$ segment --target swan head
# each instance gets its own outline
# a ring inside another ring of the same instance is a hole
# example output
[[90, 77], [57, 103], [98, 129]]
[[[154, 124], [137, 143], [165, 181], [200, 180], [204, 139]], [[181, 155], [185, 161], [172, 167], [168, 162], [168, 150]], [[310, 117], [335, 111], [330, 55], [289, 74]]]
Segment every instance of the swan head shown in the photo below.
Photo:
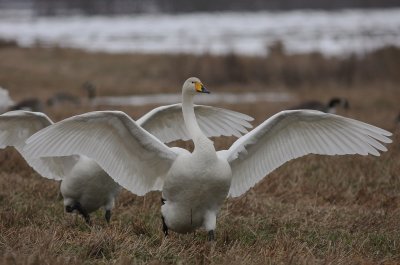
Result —
[[196, 93], [210, 93], [205, 87], [199, 79], [195, 77], [190, 77], [184, 82], [182, 90], [183, 90], [183, 93], [194, 95]]

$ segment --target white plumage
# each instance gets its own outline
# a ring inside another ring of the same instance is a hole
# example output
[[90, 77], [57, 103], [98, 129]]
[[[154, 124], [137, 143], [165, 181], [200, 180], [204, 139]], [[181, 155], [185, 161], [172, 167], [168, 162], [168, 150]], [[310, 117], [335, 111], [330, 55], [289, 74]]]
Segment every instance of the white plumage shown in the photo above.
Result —
[[[89, 213], [103, 207], [106, 211], [106, 219], [109, 220], [116, 196], [120, 188], [118, 184], [93, 160], [83, 155], [78, 155], [55, 157], [29, 157], [24, 151], [25, 142], [30, 136], [53, 123], [46, 115], [42, 113], [23, 111], [11, 111], [0, 116], [0, 149], [9, 146], [14, 146], [31, 166], [43, 176], [51, 179], [62, 180], [60, 188], [64, 199], [64, 204], [67, 211], [78, 210], [89, 222]], [[182, 130], [183, 118], [180, 104], [175, 104], [154, 109], [136, 122], [167, 143], [181, 138], [188, 139], [187, 132]], [[229, 110], [206, 106], [196, 106], [196, 114], [200, 117], [208, 116], [211, 120], [207, 132], [208, 136], [237, 135], [247, 132], [246, 127], [252, 126], [247, 122], [253, 120], [249, 116]], [[51, 137], [46, 140], [51, 145], [61, 141]], [[221, 120], [227, 119], [232, 121], [232, 125], [218, 122]], [[66, 148], [69, 144], [67, 137], [62, 145]], [[165, 123], [159, 122], [160, 119], [169, 121]], [[96, 134], [91, 134], [89, 138], [96, 137]]]
[[0, 88], [0, 113], [7, 111], [7, 109], [15, 104], [15, 102], [10, 98], [8, 90], [1, 87]]
[[366, 155], [368, 154], [379, 155], [379, 151], [386, 151], [386, 147], [379, 142], [390, 143], [389, 132], [365, 123], [335, 115], [308, 110], [283, 111], [268, 119], [252, 131], [239, 139], [227, 150], [216, 152], [212, 142], [205, 135], [199, 124], [204, 119], [194, 116], [193, 98], [196, 92], [207, 92], [198, 78], [190, 78], [183, 84], [182, 95], [182, 109], [185, 126], [195, 146], [193, 153], [180, 148], [169, 148], [122, 112], [96, 112], [80, 115], [63, 121], [47, 128], [31, 137], [25, 150], [32, 157], [83, 154], [93, 158], [113, 178], [120, 184], [134, 193], [141, 195], [151, 190], [160, 188], [163, 183], [162, 194], [165, 203], [161, 208], [165, 233], [170, 229], [184, 234], [203, 226], [209, 233], [209, 238], [213, 239], [213, 232], [216, 226], [216, 216], [227, 194], [234, 197], [239, 196], [256, 184], [267, 174], [287, 161], [310, 153], [331, 155], [356, 154]]
[[378, 151], [388, 151], [379, 141], [390, 144], [391, 140], [387, 138], [391, 133], [377, 127], [358, 121], [336, 115], [310, 110], [292, 110], [279, 112], [236, 141], [224, 154], [231, 166], [233, 174], [229, 194], [233, 197], [240, 196], [262, 179], [266, 175], [286, 162], [299, 157], [309, 154], [334, 155], [356, 154], [365, 155], [371, 154], [376, 156], [380, 155]]

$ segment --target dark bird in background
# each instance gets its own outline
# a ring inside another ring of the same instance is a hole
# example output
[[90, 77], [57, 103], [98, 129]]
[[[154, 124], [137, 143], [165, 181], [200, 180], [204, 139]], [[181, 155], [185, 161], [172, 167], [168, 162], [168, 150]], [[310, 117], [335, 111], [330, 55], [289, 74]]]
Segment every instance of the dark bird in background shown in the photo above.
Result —
[[327, 104], [317, 101], [310, 101], [304, 102], [296, 106], [289, 108], [289, 110], [302, 109], [307, 109], [316, 110], [328, 113], [336, 113], [336, 109], [337, 107], [341, 107], [345, 109], [345, 110], [349, 109], [349, 103], [346, 99], [342, 98], [340, 98], [334, 97], [336, 98], [332, 98]]
[[[49, 107], [54, 107], [65, 104], [72, 104], [76, 106], [80, 106], [82, 102], [81, 98], [67, 92], [62, 91], [54, 94], [52, 97], [48, 98], [45, 104], [37, 98], [29, 98], [22, 100], [16, 104], [12, 106], [7, 109], [8, 111], [17, 110], [23, 110], [37, 112], [43, 112], [45, 105]], [[87, 103], [90, 104], [92, 100], [96, 97], [96, 87], [92, 82], [87, 81], [82, 85], [82, 89], [86, 91], [87, 99]]]
[[396, 124], [400, 126], [400, 111], [396, 118], [395, 123], [396, 121]]
[[96, 96], [97, 95], [96, 90], [96, 86], [92, 83], [90, 81], [86, 81], [82, 86], [83, 89], [86, 90], [87, 94], [87, 99], [88, 97], [89, 101], [93, 100]]
[[[47, 106], [51, 107], [60, 105], [65, 104], [72, 104], [78, 106], [80, 106], [82, 102], [81, 98], [67, 92], [62, 91], [55, 94], [50, 98], [46, 101]], [[96, 86], [92, 83], [90, 81], [86, 81], [82, 86], [82, 89], [86, 91], [87, 99], [89, 104], [96, 96]]]
[[37, 112], [43, 112], [44, 107], [42, 102], [39, 99], [35, 98], [28, 98], [18, 102], [18, 103], [8, 108], [8, 111], [19, 110], [23, 110]]

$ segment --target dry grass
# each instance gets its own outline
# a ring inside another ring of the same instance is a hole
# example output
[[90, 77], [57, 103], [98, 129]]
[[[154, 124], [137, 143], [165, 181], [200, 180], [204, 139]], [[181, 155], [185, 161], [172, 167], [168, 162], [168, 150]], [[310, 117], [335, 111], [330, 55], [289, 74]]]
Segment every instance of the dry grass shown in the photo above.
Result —
[[[326, 100], [337, 95], [347, 97], [353, 107], [344, 114], [382, 127], [394, 132], [394, 142], [381, 157], [361, 157], [357, 156], [335, 157], [309, 156], [285, 164], [240, 198], [227, 200], [218, 219], [216, 244], [206, 243], [206, 235], [201, 231], [193, 235], [171, 235], [168, 239], [162, 236], [159, 208], [160, 194], [155, 192], [139, 198], [124, 190], [117, 201], [111, 224], [106, 226], [101, 210], [93, 216], [94, 226], [88, 227], [81, 218], [63, 213], [62, 201], [58, 199], [58, 183], [41, 177], [29, 168], [17, 152], [9, 148], [0, 152], [0, 264], [163, 264], [168, 263], [191, 264], [400, 264], [400, 151], [399, 147], [400, 131], [393, 122], [399, 111], [400, 96], [397, 77], [386, 68], [387, 76], [380, 70], [373, 76], [363, 79], [371, 66], [385, 61], [387, 65], [396, 65], [398, 51], [389, 50], [392, 56], [382, 55], [372, 60], [373, 54], [363, 59], [352, 58], [359, 63], [371, 60], [370, 65], [353, 68], [352, 81], [346, 85], [334, 78], [333, 71], [323, 70], [331, 61], [331, 68], [339, 67], [347, 60], [319, 58], [320, 64], [314, 61], [316, 55], [290, 56], [282, 55], [281, 59], [274, 59], [275, 64], [281, 65], [281, 75], [291, 65], [301, 73], [319, 71], [325, 73], [322, 78], [312, 77], [302, 78], [298, 86], [287, 85], [284, 77], [275, 76], [275, 81], [261, 80], [250, 81], [256, 74], [250, 71], [244, 80], [222, 83], [240, 74], [234, 72], [228, 79], [227, 67], [221, 67], [226, 57], [161, 56], [88, 54], [77, 51], [55, 49], [49, 50], [7, 47], [0, 50], [0, 85], [9, 88], [12, 96], [18, 99], [34, 95], [44, 99], [56, 91], [64, 89], [80, 94], [79, 86], [88, 79], [99, 85], [101, 95], [166, 91], [173, 92], [188, 75], [199, 75], [207, 85], [209, 77], [214, 90], [265, 89], [280, 89], [290, 91], [300, 100], [316, 98]], [[254, 116], [256, 125], [272, 114], [296, 102], [278, 103], [225, 106]], [[48, 109], [49, 115], [57, 120], [78, 113], [90, 110], [90, 107], [73, 108], [67, 107]], [[246, 69], [256, 69], [262, 58], [234, 58]], [[137, 108], [120, 108], [136, 118], [148, 111], [152, 106]], [[215, 139], [216, 148], [224, 148], [232, 142], [231, 138]], [[210, 73], [221, 72], [219, 80]], [[191, 143], [178, 143], [189, 147]]]

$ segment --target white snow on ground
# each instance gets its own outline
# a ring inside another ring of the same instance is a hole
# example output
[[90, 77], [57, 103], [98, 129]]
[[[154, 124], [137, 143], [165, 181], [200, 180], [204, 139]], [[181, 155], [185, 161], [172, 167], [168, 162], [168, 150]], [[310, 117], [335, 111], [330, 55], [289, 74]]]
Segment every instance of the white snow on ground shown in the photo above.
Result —
[[29, 46], [36, 45], [70, 47], [94, 51], [117, 52], [162, 53], [202, 53], [225, 54], [231, 52], [242, 54], [261, 55], [266, 53], [266, 47], [277, 41], [282, 41], [289, 53], [301, 53], [315, 51], [319, 51], [327, 55], [341, 55], [351, 53], [359, 54], [388, 45], [400, 46], [400, 8], [393, 9], [322, 11], [259, 12], [255, 13], [206, 13], [175, 15], [157, 14], [106, 17], [102, 16], [87, 17], [83, 16], [63, 17], [37, 17], [26, 15], [5, 15], [0, 12], [0, 39], [16, 40], [21, 46]]

